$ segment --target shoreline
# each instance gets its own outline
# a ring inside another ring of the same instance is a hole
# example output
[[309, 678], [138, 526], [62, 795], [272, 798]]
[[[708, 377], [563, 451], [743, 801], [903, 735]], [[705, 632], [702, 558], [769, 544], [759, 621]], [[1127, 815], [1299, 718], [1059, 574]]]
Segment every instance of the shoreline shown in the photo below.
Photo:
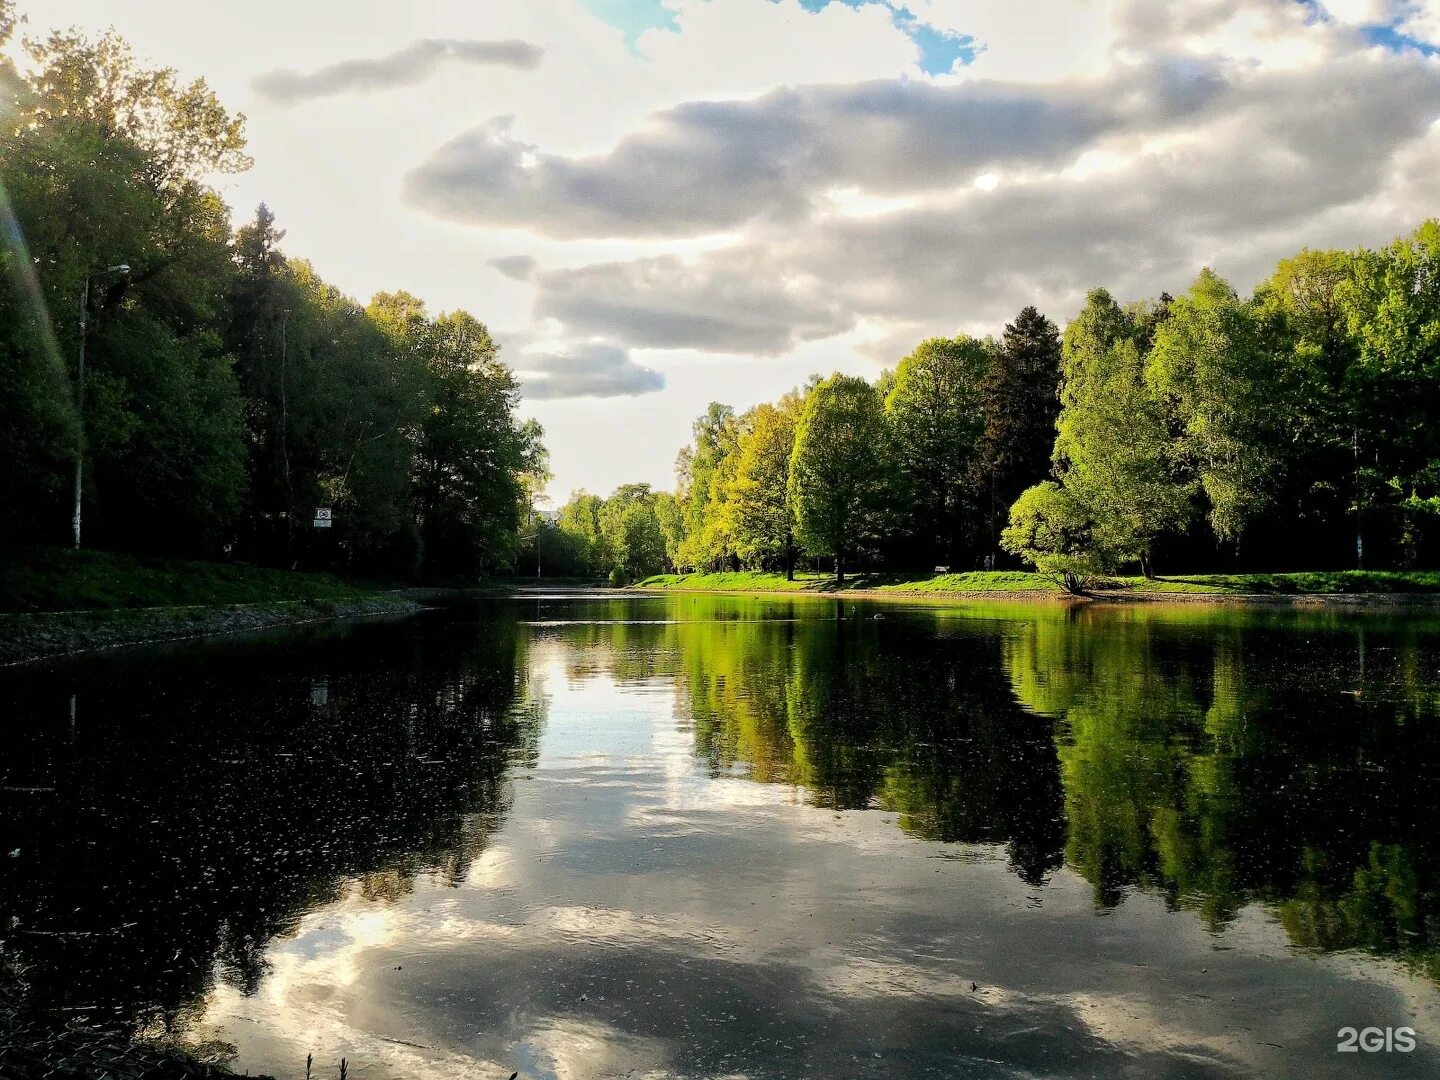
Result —
[[398, 594], [376, 594], [370, 597], [342, 600], [311, 599], [230, 605], [212, 605], [0, 614], [0, 668], [125, 647], [200, 639], [285, 627], [390, 615], [411, 615], [426, 609], [423, 604]]
[[454, 598], [522, 598], [556, 590], [620, 598], [628, 596], [697, 595], [735, 596], [755, 598], [780, 597], [950, 603], [1053, 603], [1067, 606], [1170, 604], [1283, 608], [1440, 609], [1440, 592], [1307, 592], [1285, 593], [1173, 592], [1112, 588], [1075, 596], [1058, 589], [960, 590], [907, 589], [902, 586], [826, 588], [807, 587], [750, 589], [637, 584], [623, 587], [578, 585], [572, 581], [545, 586], [416, 587], [350, 600], [305, 599], [248, 604], [81, 610], [54, 612], [0, 613], [0, 668], [128, 647], [185, 641], [363, 618], [413, 615]]
[[1113, 604], [1165, 604], [1169, 603], [1282, 607], [1321, 606], [1360, 608], [1440, 608], [1440, 593], [1416, 592], [1339, 592], [1277, 593], [1173, 592], [1126, 589], [1100, 589], [1084, 595], [1072, 595], [1060, 589], [968, 590], [947, 591], [896, 587], [823, 589], [807, 588], [728, 589], [699, 587], [634, 585], [622, 590], [627, 593], [658, 596], [668, 594], [745, 596], [756, 598], [775, 596], [800, 596], [820, 599], [929, 600], [944, 602], [1056, 602], [1068, 605]]

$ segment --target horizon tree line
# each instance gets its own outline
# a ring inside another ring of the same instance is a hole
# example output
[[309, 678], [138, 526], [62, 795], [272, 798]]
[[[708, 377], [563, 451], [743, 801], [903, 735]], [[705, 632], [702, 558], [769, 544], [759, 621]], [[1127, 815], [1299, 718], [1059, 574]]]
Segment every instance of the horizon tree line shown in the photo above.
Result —
[[608, 500], [580, 491], [567, 503], [549, 540], [557, 566], [627, 582], [664, 571], [797, 570], [925, 572], [1028, 565], [1078, 591], [1097, 576], [1132, 568], [1149, 578], [1160, 572], [1409, 568], [1435, 565], [1440, 554], [1440, 223], [1432, 219], [1380, 249], [1304, 251], [1281, 261], [1248, 299], [1207, 267], [1181, 296], [1121, 304], [1104, 288], [1093, 289], [1062, 332], [1032, 306], [1024, 308], [998, 338], [929, 338], [874, 381], [837, 373], [743, 412], [712, 402], [677, 459], [674, 493], [629, 484], [617, 491], [628, 523], [622, 530]]

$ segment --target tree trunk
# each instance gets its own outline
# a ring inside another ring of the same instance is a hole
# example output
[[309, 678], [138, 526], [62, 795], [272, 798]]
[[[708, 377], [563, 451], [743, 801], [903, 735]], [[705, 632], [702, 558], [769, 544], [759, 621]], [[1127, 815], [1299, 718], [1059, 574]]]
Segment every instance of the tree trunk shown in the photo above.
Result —
[[793, 533], [787, 532], [785, 544], [785, 564], [786, 580], [793, 583], [795, 575], [795, 555], [793, 541]]
[[843, 556], [838, 552], [835, 557], [835, 580], [837, 584], [844, 583], [844, 563]]
[[1155, 576], [1150, 554], [1148, 549], [1141, 552], [1140, 559], [1140, 563], [1142, 576], [1148, 580], [1153, 580]]

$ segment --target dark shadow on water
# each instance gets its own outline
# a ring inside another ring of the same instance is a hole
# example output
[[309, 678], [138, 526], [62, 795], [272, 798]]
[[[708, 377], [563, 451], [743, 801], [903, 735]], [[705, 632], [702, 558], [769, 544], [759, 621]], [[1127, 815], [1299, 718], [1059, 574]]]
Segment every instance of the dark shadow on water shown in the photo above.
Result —
[[381, 902], [405, 894], [419, 874], [460, 881], [507, 809], [506, 768], [533, 755], [541, 719], [525, 702], [523, 643], [508, 620], [452, 625], [432, 621], [396, 626], [365, 626], [163, 651], [163, 663], [136, 653], [7, 674], [0, 684], [0, 712], [14, 718], [0, 772], [0, 848], [8, 854], [0, 881], [0, 917], [8, 956], [24, 965], [35, 1004], [47, 1008], [83, 1007], [85, 1019], [167, 1027], [207, 990], [215, 973], [248, 992], [262, 982], [265, 946], [306, 912], [353, 888]]

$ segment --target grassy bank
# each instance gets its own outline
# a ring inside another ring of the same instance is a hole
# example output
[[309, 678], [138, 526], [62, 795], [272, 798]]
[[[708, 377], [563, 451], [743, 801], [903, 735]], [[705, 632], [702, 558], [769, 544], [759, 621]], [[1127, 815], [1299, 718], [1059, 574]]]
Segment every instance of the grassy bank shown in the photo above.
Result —
[[[959, 596], [1022, 594], [1064, 594], [1059, 584], [1039, 574], [1016, 571], [978, 571], [914, 577], [894, 574], [854, 576], [839, 584], [827, 574], [797, 574], [793, 583], [778, 573], [750, 572], [653, 576], [633, 586], [639, 589], [710, 592], [778, 592], [826, 593], [858, 591], [907, 595]], [[1336, 571], [1274, 574], [1186, 575], [1149, 580], [1139, 577], [1115, 577], [1095, 582], [1091, 589], [1096, 596], [1130, 597], [1199, 596], [1440, 593], [1440, 571], [1413, 571], [1403, 572]]]
[[149, 559], [95, 551], [48, 548], [30, 548], [0, 551], [0, 612], [27, 612], [256, 604], [295, 601], [352, 602], [373, 596], [375, 591], [328, 574], [291, 572], [238, 564]]
[[797, 573], [793, 582], [780, 573], [742, 571], [727, 573], [652, 576], [636, 584], [633, 588], [684, 591], [742, 592], [793, 592], [824, 593], [862, 591], [951, 594], [1055, 592], [1061, 591], [1052, 581], [1037, 574], [1014, 571], [975, 572], [917, 577], [895, 574], [876, 574], [852, 576], [838, 584], [831, 575], [816, 573]]
[[297, 573], [236, 564], [141, 559], [102, 552], [46, 549], [0, 551], [0, 666], [112, 647], [253, 631], [336, 619], [412, 613], [421, 607], [414, 600], [324, 574]]
[[1118, 578], [1118, 585], [1138, 592], [1211, 593], [1227, 593], [1253, 595], [1440, 593], [1440, 571], [1314, 571], [1308, 572], [1220, 575], [1184, 575], [1147, 581], [1142, 578]]

